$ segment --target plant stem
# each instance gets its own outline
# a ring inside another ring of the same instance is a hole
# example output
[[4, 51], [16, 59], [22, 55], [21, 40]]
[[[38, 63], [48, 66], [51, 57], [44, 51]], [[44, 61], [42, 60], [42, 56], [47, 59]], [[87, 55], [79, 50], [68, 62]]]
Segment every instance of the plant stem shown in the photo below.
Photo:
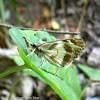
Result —
[[[72, 32], [60, 31], [49, 30], [43, 29], [36, 29], [28, 28], [20, 27], [16, 27], [23, 30], [27, 30], [40, 31], [45, 31], [50, 33], [59, 34], [63, 34], [76, 35], [80, 33], [81, 32]], [[14, 26], [12, 25], [0, 23], [0, 26], [7, 27], [9, 29], [10, 28]]]
[[25, 72], [21, 72], [21, 73], [18, 77], [13, 86], [10, 93], [8, 100], [11, 100], [12, 93], [13, 93], [17, 85], [20, 80], [20, 79], [24, 73]]
[[10, 74], [20, 70], [28, 68], [24, 65], [23, 66], [19, 66], [12, 69], [6, 71], [2, 73], [0, 73], [0, 78], [1, 78]]
[[19, 18], [19, 13], [18, 13], [16, 5], [15, 0], [10, 0], [11, 3], [15, 13], [16, 21], [18, 26], [22, 26], [21, 25]]
[[91, 84], [91, 79], [85, 86], [81, 93], [81, 97], [82, 97], [87, 87]]
[[6, 23], [5, 18], [4, 11], [5, 13], [4, 6], [3, 0], [0, 0], [0, 6], [1, 14], [1, 18], [3, 23]]

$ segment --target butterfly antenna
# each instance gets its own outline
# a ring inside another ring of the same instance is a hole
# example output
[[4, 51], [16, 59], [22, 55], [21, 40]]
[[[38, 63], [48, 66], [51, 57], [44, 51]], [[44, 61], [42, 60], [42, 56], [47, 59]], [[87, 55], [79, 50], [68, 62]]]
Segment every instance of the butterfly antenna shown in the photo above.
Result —
[[25, 37], [23, 37], [27, 46], [28, 48], [29, 46], [29, 44]]

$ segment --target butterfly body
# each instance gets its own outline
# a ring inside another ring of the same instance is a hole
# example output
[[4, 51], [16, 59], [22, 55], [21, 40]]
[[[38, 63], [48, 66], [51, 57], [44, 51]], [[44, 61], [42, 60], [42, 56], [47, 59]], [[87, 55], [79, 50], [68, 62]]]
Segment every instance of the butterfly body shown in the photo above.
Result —
[[32, 47], [36, 49], [35, 52], [39, 58], [42, 58], [43, 57], [50, 62], [50, 63], [59, 67], [63, 67], [67, 68], [70, 63], [79, 55], [82, 50], [84, 46], [84, 43], [82, 39], [67, 39], [63, 40], [59, 40], [48, 42], [41, 44], [37, 44], [35, 43], [31, 44]]

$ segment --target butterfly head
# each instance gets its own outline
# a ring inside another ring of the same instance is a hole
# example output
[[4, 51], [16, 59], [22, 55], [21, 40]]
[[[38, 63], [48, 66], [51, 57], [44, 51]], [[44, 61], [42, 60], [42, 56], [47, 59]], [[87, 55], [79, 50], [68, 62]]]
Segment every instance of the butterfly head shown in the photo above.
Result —
[[37, 48], [38, 47], [38, 43], [31, 43], [31, 45], [33, 48]]

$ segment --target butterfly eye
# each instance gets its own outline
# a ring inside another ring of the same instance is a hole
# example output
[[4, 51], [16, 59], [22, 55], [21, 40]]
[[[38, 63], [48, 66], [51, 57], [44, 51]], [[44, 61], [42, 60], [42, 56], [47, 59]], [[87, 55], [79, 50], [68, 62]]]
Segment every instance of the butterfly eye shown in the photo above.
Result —
[[34, 48], [36, 48], [36, 44], [34, 43], [30, 45]]

